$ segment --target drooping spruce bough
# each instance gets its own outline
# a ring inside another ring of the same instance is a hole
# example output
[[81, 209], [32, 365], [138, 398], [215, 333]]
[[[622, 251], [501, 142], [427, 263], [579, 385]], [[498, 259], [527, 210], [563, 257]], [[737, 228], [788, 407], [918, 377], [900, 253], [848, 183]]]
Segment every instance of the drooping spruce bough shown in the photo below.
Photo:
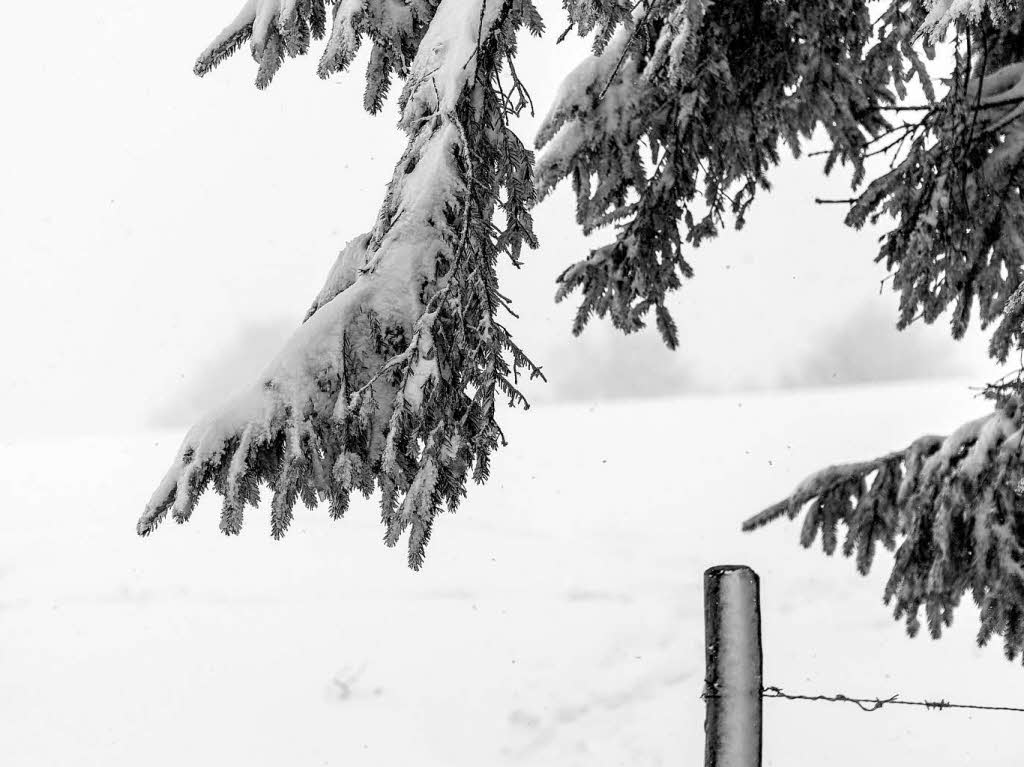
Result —
[[[519, 28], [541, 33], [541, 20], [530, 2], [383, 2], [335, 5], [334, 26], [319, 68], [324, 77], [350, 63], [363, 36], [373, 41], [365, 105], [373, 112], [381, 106], [393, 75], [404, 76], [400, 124], [408, 138], [374, 227], [345, 246], [302, 324], [253, 387], [194, 427], [138, 523], [139, 533], [147, 534], [169, 513], [180, 523], [188, 519], [201, 493], [210, 483], [223, 498], [221, 529], [228, 534], [239, 532], [245, 505], [257, 506], [261, 483], [272, 488], [271, 523], [274, 537], [285, 534], [298, 499], [311, 508], [325, 500], [334, 518], [346, 512], [351, 491], [380, 492], [386, 542], [393, 546], [408, 529], [409, 566], [420, 567], [435, 517], [444, 504], [453, 510], [463, 496], [468, 475], [481, 482], [488, 476], [490, 454], [503, 439], [495, 417], [495, 399], [506, 395], [512, 403], [526, 402], [517, 387], [520, 374], [540, 375], [498, 319], [509, 300], [498, 291], [495, 266], [502, 253], [517, 263], [523, 245], [536, 245], [529, 210], [534, 202], [533, 155], [508, 128], [507, 115], [520, 108], [524, 96], [513, 73], [511, 95], [502, 84], [503, 64], [513, 60]], [[307, 51], [310, 39], [325, 34], [325, 4], [316, 0], [252, 0], [200, 58], [195, 69], [201, 75], [251, 37], [259, 87], [267, 85], [284, 57]]]
[[[317, 72], [324, 78], [349, 67], [363, 39], [371, 43], [364, 108], [378, 112], [394, 79], [402, 82], [399, 124], [408, 139], [374, 226], [344, 247], [304, 322], [253, 386], [191, 429], [138, 525], [147, 535], [168, 514], [183, 523], [209, 484], [223, 497], [222, 531], [238, 533], [245, 505], [257, 506], [260, 486], [270, 487], [272, 533], [285, 533], [296, 502], [328, 502], [332, 517], [344, 514], [351, 492], [380, 493], [386, 544], [393, 545], [408, 531], [409, 565], [419, 568], [437, 513], [457, 507], [469, 479], [486, 480], [491, 454], [504, 440], [495, 416], [498, 398], [526, 406], [519, 380], [542, 375], [500, 322], [510, 305], [497, 284], [496, 265], [506, 255], [518, 266], [522, 246], [536, 247], [529, 209], [560, 181], [571, 178], [583, 230], [610, 229], [609, 241], [563, 271], [556, 299], [579, 295], [576, 334], [596, 315], [630, 333], [652, 318], [669, 347], [679, 342], [665, 299], [693, 274], [686, 252], [730, 226], [739, 227], [784, 152], [823, 154], [825, 173], [845, 165], [853, 178], [847, 225], [877, 224], [885, 231], [876, 260], [885, 263], [900, 298], [898, 326], [950, 316], [953, 337], [962, 338], [975, 308], [982, 327], [994, 326], [990, 352], [999, 361], [1024, 348], [1024, 199], [1024, 33], [1018, 0], [562, 0], [571, 32], [593, 36], [594, 52], [568, 75], [539, 132], [537, 161], [509, 125], [530, 99], [515, 70], [518, 34], [544, 32], [532, 0], [251, 0], [199, 58], [194, 71], [205, 74], [248, 41], [257, 65], [256, 87], [265, 88], [285, 59], [309, 52], [313, 40], [327, 38]], [[826, 553], [836, 551], [839, 523], [849, 528], [842, 549], [866, 573], [878, 543], [897, 551], [885, 596], [915, 634], [921, 608], [936, 637], [968, 589], [982, 609], [981, 641], [1000, 633], [1010, 657], [1024, 649], [1023, 382], [1019, 375], [988, 387], [996, 410], [945, 438], [923, 437], [908, 448], [874, 460], [828, 468], [803, 482], [791, 496], [746, 523], [748, 528], [808, 510], [802, 540], [808, 546], [820, 530]]]

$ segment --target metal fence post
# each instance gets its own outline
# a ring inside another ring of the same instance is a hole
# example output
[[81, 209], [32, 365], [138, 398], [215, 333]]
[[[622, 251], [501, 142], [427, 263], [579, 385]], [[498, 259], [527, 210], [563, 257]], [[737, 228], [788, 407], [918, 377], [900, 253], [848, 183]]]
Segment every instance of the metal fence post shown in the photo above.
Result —
[[705, 767], [760, 767], [762, 744], [762, 653], [760, 623], [759, 578], [750, 567], [725, 565], [709, 568], [704, 575], [705, 611], [706, 676], [704, 694], [706, 705], [705, 732], [706, 736]]

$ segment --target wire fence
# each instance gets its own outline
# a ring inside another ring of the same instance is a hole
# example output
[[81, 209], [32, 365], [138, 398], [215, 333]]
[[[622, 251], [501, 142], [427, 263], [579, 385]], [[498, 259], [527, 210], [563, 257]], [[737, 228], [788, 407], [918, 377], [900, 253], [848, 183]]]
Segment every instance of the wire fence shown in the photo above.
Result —
[[860, 698], [838, 693], [832, 695], [820, 694], [790, 694], [775, 686], [762, 687], [762, 698], [769, 698], [799, 701], [839, 703], [847, 703], [855, 705], [863, 711], [870, 712], [879, 710], [885, 706], [914, 706], [937, 710], [948, 709], [960, 709], [982, 711], [996, 711], [1024, 713], [1024, 707], [956, 703], [945, 700], [905, 700], [896, 695], [885, 698]]
[[837, 693], [790, 693], [777, 686], [763, 686], [763, 654], [761, 636], [760, 579], [751, 568], [741, 565], [721, 565], [705, 571], [705, 684], [702, 696], [705, 700], [705, 767], [761, 767], [763, 726], [762, 705], [765, 699], [854, 705], [862, 712], [875, 712], [889, 706], [910, 706], [933, 710], [954, 709], [985, 712], [1024, 713], [1024, 706], [1018, 706], [953, 702], [946, 699], [904, 699], [898, 694], [870, 698]]

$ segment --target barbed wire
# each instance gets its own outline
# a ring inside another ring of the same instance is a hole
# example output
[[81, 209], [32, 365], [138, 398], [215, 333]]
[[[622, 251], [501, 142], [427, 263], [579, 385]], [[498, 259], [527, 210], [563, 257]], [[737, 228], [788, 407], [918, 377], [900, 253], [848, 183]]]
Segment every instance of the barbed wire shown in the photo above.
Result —
[[771, 698], [804, 701], [854, 704], [863, 711], [870, 712], [876, 711], [887, 705], [915, 706], [938, 710], [947, 709], [959, 709], [1012, 712], [1024, 713], [1024, 707], [981, 705], [953, 703], [943, 699], [935, 701], [925, 700], [901, 700], [896, 694], [886, 698], [858, 698], [838, 693], [833, 695], [817, 694], [790, 694], [775, 686], [762, 687], [762, 698]]

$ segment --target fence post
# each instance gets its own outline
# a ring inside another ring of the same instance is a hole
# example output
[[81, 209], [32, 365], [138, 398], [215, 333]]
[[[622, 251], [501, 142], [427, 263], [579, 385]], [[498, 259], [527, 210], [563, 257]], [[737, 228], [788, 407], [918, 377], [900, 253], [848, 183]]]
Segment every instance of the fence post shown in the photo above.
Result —
[[706, 736], [705, 767], [760, 767], [762, 744], [762, 654], [760, 624], [759, 577], [747, 566], [724, 565], [710, 568], [704, 573], [706, 668], [704, 696], [706, 704], [705, 732]]

